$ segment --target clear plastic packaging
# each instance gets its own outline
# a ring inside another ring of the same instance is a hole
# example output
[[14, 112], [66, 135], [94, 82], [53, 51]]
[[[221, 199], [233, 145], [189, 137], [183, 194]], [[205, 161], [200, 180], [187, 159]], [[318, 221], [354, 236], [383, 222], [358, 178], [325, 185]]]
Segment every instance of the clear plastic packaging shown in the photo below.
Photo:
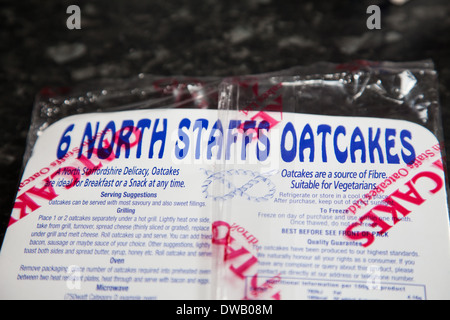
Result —
[[204, 109], [217, 107], [217, 90], [220, 79], [212, 77], [203, 77], [197, 78], [181, 76], [166, 77], [141, 74], [133, 79], [105, 79], [88, 82], [73, 87], [45, 88], [37, 95], [33, 111], [24, 159], [25, 164], [40, 133], [53, 123], [65, 117], [77, 114], [107, 112], [161, 108], [195, 108]]

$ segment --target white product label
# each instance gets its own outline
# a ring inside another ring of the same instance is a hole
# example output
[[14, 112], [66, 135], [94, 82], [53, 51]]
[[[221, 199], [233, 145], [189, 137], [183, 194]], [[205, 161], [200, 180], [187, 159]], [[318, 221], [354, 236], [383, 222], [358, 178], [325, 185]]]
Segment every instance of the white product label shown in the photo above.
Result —
[[[52, 125], [39, 137], [22, 179], [0, 256], [0, 298], [51, 299], [353, 299], [450, 299], [450, 245], [446, 187], [439, 143], [432, 133], [419, 125], [405, 121], [369, 118], [339, 117], [284, 113], [278, 121], [257, 121], [247, 112], [203, 110], [143, 110], [137, 111], [71, 116]], [[277, 114], [267, 114], [273, 120]]]

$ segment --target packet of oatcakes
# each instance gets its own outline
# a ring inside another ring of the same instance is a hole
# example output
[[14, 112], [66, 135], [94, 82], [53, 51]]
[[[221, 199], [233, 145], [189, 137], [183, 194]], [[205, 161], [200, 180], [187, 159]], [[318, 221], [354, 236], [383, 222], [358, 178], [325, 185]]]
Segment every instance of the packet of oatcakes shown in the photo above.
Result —
[[160, 77], [142, 74], [133, 79], [96, 81], [71, 88], [45, 88], [36, 99], [24, 162], [24, 170], [0, 255], [2, 271], [0, 297], [7, 299], [256, 299], [448, 299], [450, 255], [447, 190], [436, 73], [431, 61], [403, 63], [356, 61], [344, 64], [323, 63], [263, 74], [224, 78]]

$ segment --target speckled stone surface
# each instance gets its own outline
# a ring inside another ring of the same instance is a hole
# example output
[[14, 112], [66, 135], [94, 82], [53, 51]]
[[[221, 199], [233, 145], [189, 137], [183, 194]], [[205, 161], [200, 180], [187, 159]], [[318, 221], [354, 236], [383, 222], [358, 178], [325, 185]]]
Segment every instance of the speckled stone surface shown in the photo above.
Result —
[[[356, 59], [403, 61], [433, 59], [439, 74], [440, 93], [447, 150], [450, 142], [450, 2], [446, 0], [413, 0], [400, 7], [385, 1], [272, 1], [268, 0], [210, 1], [142, 1], [138, 0], [116, 1], [31, 1], [2, 1], [0, 8], [0, 120], [0, 191], [0, 238], [2, 242], [21, 174], [22, 162], [33, 102], [40, 89], [47, 86], [71, 86], [97, 78], [127, 78], [142, 73], [161, 75], [226, 76], [273, 71], [299, 65], [305, 65], [320, 61], [345, 62]], [[66, 9], [71, 3], [81, 7], [81, 30], [69, 30], [66, 26]], [[371, 3], [381, 7], [381, 30], [368, 30], [366, 9]]]

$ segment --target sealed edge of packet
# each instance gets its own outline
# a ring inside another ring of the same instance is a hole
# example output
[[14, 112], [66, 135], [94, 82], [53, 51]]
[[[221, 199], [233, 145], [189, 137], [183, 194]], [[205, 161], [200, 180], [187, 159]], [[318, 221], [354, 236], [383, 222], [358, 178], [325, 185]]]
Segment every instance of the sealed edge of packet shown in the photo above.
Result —
[[[35, 142], [41, 131], [60, 119], [70, 115], [90, 113], [162, 108], [185, 108], [235, 110], [245, 113], [258, 107], [267, 111], [277, 111], [331, 115], [375, 117], [408, 120], [422, 125], [435, 134], [439, 141], [444, 141], [437, 79], [432, 60], [410, 62], [379, 62], [359, 60], [341, 64], [322, 62], [308, 66], [299, 66], [284, 70], [252, 75], [235, 76], [224, 79], [217, 77], [160, 76], [142, 74], [130, 79], [107, 79], [95, 80], [71, 87], [47, 87], [42, 89], [36, 97], [33, 109], [24, 158], [26, 164]], [[275, 88], [285, 81], [295, 84], [289, 86], [292, 95], [280, 105], [259, 106], [254, 100], [269, 97]], [[310, 96], [319, 92], [319, 96]]]

